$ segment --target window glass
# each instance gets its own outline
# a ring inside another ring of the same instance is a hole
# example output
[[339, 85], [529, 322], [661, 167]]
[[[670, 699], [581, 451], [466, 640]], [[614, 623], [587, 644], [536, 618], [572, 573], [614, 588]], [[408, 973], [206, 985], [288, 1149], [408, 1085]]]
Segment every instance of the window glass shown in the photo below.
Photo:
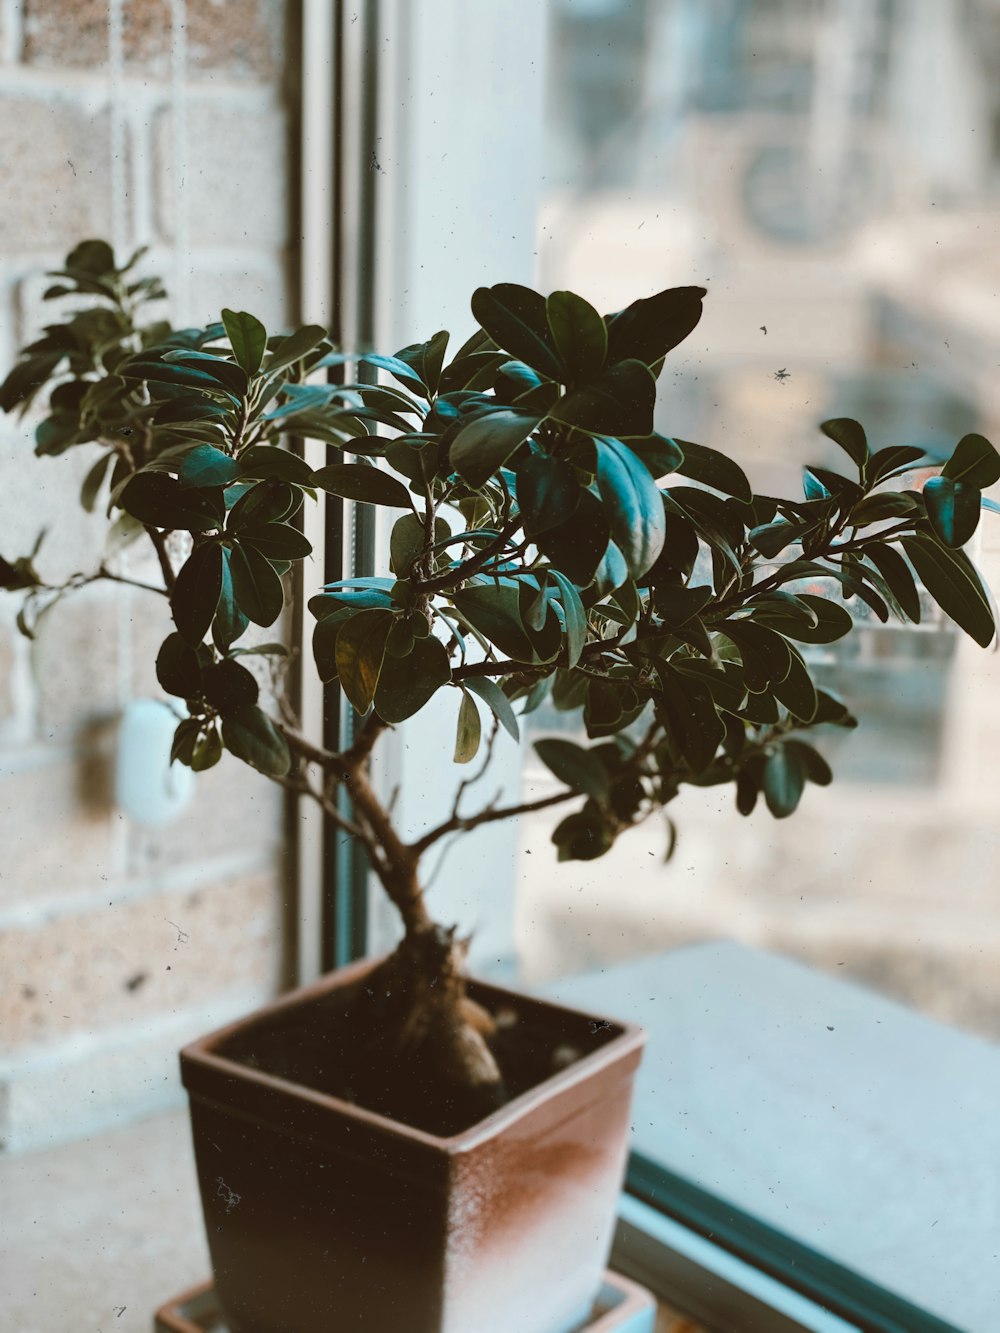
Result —
[[[709, 291], [702, 324], [669, 358], [659, 385], [657, 429], [734, 453], [759, 491], [798, 494], [804, 463], [837, 467], [837, 448], [816, 430], [827, 416], [858, 416], [875, 446], [917, 443], [933, 457], [971, 429], [997, 440], [1000, 309], [996, 302], [1000, 14], [994, 4], [943, 0], [552, 0], [544, 176], [538, 220], [538, 286], [574, 289], [608, 312], [666, 286], [701, 282]], [[1000, 667], [996, 656], [973, 646], [931, 608], [920, 627], [882, 624], [851, 605], [864, 624], [848, 642], [814, 650], [820, 682], [843, 696], [861, 722], [858, 731], [821, 738], [836, 777], [830, 789], [809, 788], [798, 813], [778, 823], [761, 807], [744, 820], [729, 788], [685, 789], [668, 811], [678, 831], [675, 852], [666, 822], [655, 818], [623, 837], [605, 859], [557, 865], [549, 837], [564, 811], [545, 811], [520, 821], [516, 940], [524, 976], [534, 982], [698, 940], [727, 937], [787, 953], [841, 976], [862, 980], [931, 1014], [989, 1035], [1000, 1036], [1000, 903], [997, 892]], [[546, 703], [530, 715], [523, 773], [525, 796], [544, 796], [550, 783], [529, 742], [541, 735], [582, 730], [580, 715]], [[994, 589], [1000, 586], [1000, 521], [987, 515], [970, 551]]]

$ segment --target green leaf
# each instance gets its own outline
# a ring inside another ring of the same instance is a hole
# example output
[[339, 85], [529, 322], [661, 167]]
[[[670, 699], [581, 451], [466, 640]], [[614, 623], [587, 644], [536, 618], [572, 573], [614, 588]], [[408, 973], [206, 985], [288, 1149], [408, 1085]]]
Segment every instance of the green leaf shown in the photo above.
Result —
[[313, 473], [313, 484], [330, 493], [357, 501], [400, 508], [412, 508], [412, 499], [408, 490], [398, 479], [376, 468], [361, 464], [331, 464]]
[[608, 343], [607, 328], [600, 313], [581, 297], [569, 291], [557, 291], [550, 294], [545, 303], [548, 326], [557, 352], [566, 368], [570, 384], [597, 376], [604, 367]]
[[267, 345], [267, 333], [262, 323], [247, 312], [237, 312], [227, 309], [222, 310], [222, 321], [237, 362], [249, 376], [255, 374], [260, 368]]
[[964, 552], [941, 546], [931, 537], [921, 534], [902, 536], [899, 541], [925, 588], [941, 609], [981, 646], [988, 647], [994, 638], [995, 624], [989, 601], [976, 571]]
[[454, 763], [463, 764], [470, 762], [478, 752], [481, 739], [481, 721], [478, 708], [471, 696], [465, 689], [460, 689], [461, 699], [458, 717], [454, 756]]
[[182, 363], [210, 376], [238, 401], [247, 395], [248, 388], [248, 379], [245, 371], [227, 358], [212, 353], [181, 349], [162, 354], [162, 362], [166, 364]]
[[215, 542], [195, 548], [178, 574], [171, 598], [172, 616], [179, 632], [187, 642], [195, 646], [201, 643], [211, 624], [220, 599], [223, 581], [223, 548]]
[[198, 696], [201, 690], [201, 670], [196, 651], [179, 632], [172, 632], [163, 642], [156, 658], [155, 669], [158, 682], [167, 693], [185, 699], [192, 699]]
[[652, 372], [640, 360], [630, 359], [607, 367], [598, 377], [570, 391], [551, 408], [549, 415], [553, 420], [588, 432], [624, 438], [629, 437], [648, 438], [652, 431], [656, 384]]
[[637, 300], [622, 311], [606, 317], [609, 331], [608, 359], [611, 363], [635, 358], [651, 368], [693, 331], [702, 316], [702, 300], [707, 290], [701, 287], [689, 286], [664, 290], [651, 297]]
[[683, 461], [684, 455], [677, 442], [669, 438], [654, 433], [644, 439], [634, 438], [628, 440], [629, 448], [641, 459], [654, 479], [659, 479], [676, 471]]
[[815, 621], [767, 606], [760, 607], [754, 606], [754, 621], [779, 631], [783, 635], [801, 642], [820, 644], [834, 642], [852, 631], [854, 623], [849, 612], [836, 601], [806, 593], [796, 594], [798, 600], [805, 604]]
[[351, 704], [359, 714], [365, 715], [371, 706], [386, 654], [386, 640], [394, 618], [392, 612], [385, 610], [366, 610], [356, 614], [342, 624], [337, 636], [335, 657], [338, 679]]
[[921, 623], [921, 608], [919, 594], [910, 570], [902, 556], [886, 543], [874, 543], [864, 548], [863, 554], [879, 571], [902, 610], [913, 623]]
[[536, 655], [522, 623], [518, 589], [510, 586], [479, 585], [465, 588], [451, 594], [453, 603], [466, 619], [503, 653], [516, 660], [531, 663]]
[[820, 427], [821, 431], [838, 445], [852, 460], [860, 470], [865, 469], [870, 453], [865, 432], [859, 422], [850, 418], [837, 418], [824, 421]]
[[223, 750], [222, 740], [216, 727], [210, 726], [198, 739], [193, 749], [190, 760], [190, 766], [194, 772], [206, 771], [216, 765], [221, 758]]
[[884, 492], [869, 495], [852, 508], [850, 521], [852, 526], [863, 526], [867, 524], [907, 515], [921, 516], [922, 508], [918, 500], [911, 494], [900, 492]]
[[288, 747], [284, 738], [260, 708], [250, 704], [222, 719], [222, 739], [227, 749], [237, 757], [268, 776], [281, 777], [288, 773], [291, 763]]
[[573, 467], [563, 459], [547, 454], [531, 453], [516, 468], [516, 489], [518, 506], [525, 535], [530, 536], [567, 522], [572, 516], [580, 501], [581, 487]]
[[821, 786], [828, 786], [833, 781], [833, 774], [828, 763], [814, 747], [804, 742], [797, 740], [785, 740], [784, 745], [801, 764], [809, 781]]
[[1000, 455], [990, 442], [980, 434], [971, 433], [964, 436], [958, 443], [951, 457], [942, 469], [942, 475], [956, 482], [962, 482], [982, 491], [1000, 480]]
[[452, 676], [447, 651], [441, 641], [432, 636], [415, 641], [411, 654], [404, 658], [396, 659], [387, 657], [384, 662], [374, 699], [375, 710], [380, 718], [390, 724], [400, 723], [420, 710], [441, 687], [447, 684]]
[[70, 252], [66, 259], [66, 269], [77, 269], [97, 277], [112, 274], [115, 270], [115, 259], [112, 247], [105, 241], [98, 239], [89, 239], [81, 242]]
[[964, 546], [973, 536], [979, 521], [981, 493], [973, 484], [942, 475], [927, 480], [922, 491], [929, 521], [939, 539], [948, 547], [955, 548]]
[[269, 375], [291, 366], [306, 356], [324, 341], [327, 336], [326, 329], [317, 325], [307, 325], [299, 328], [282, 340], [275, 348], [268, 360], [265, 370]]
[[559, 781], [574, 789], [585, 793], [598, 801], [606, 802], [610, 793], [610, 780], [608, 772], [596, 754], [570, 741], [558, 738], [546, 738], [536, 742], [534, 747], [539, 757]]
[[122, 508], [134, 518], [146, 525], [166, 530], [207, 531], [221, 526], [220, 497], [201, 489], [185, 488], [175, 479], [164, 473], [140, 472], [130, 479], [121, 494], [119, 501]]
[[926, 456], [926, 451], [920, 448], [911, 446], [890, 446], [874, 453], [869, 462], [867, 475], [869, 485], [873, 486], [890, 475], [906, 470]]
[[488, 288], [481, 287], [474, 292], [470, 303], [473, 315], [498, 346], [551, 380], [564, 383], [566, 371], [556, 350], [548, 322], [545, 297], [528, 288], [514, 283], [501, 283]]
[[770, 688], [772, 693], [785, 707], [795, 717], [804, 722], [811, 722], [815, 716], [818, 706], [818, 697], [816, 688], [801, 654], [793, 648], [789, 648], [791, 663], [788, 673], [782, 681], [772, 681]]
[[663, 549], [666, 531], [663, 503], [648, 470], [626, 445], [615, 439], [598, 439], [596, 443], [597, 455], [597, 484], [609, 523], [612, 537], [624, 556], [631, 576], [637, 580], [653, 565]]
[[178, 475], [179, 482], [186, 487], [208, 487], [223, 486], [236, 478], [240, 473], [240, 465], [220, 449], [208, 444], [199, 444], [184, 456]]
[[292, 561], [304, 558], [311, 554], [312, 548], [310, 543], [300, 531], [291, 525], [282, 523], [270, 523], [257, 527], [241, 529], [240, 540], [243, 545], [251, 545], [270, 560], [285, 560]]
[[244, 633], [249, 623], [248, 619], [238, 608], [235, 601], [231, 572], [230, 553], [227, 548], [223, 548], [223, 568], [222, 587], [213, 624], [213, 640], [222, 651], [227, 651], [232, 643]]
[[741, 468], [726, 455], [716, 450], [684, 440], [671, 441], [679, 448], [683, 455], [683, 460], [675, 465], [674, 470], [684, 477], [748, 503], [752, 498], [752, 491], [749, 481]]
[[814, 528], [814, 524], [783, 519], [778, 519], [768, 523], [755, 527], [748, 532], [749, 540], [760, 554], [771, 560], [791, 544], [798, 543]]
[[791, 654], [789, 646], [783, 637], [772, 629], [758, 623], [745, 620], [724, 620], [717, 626], [738, 648], [743, 663], [744, 675], [748, 688], [754, 693], [760, 693], [773, 683], [782, 681], [788, 674], [791, 664]]
[[186, 718], [180, 722], [174, 733], [170, 755], [171, 764], [177, 761], [191, 767], [195, 748], [198, 742], [201, 729], [201, 721], [194, 718]]
[[239, 471], [242, 476], [253, 478], [277, 478], [298, 486], [312, 486], [316, 483], [313, 471], [304, 460], [288, 450], [271, 445], [254, 445], [241, 454], [239, 460]]
[[784, 818], [792, 814], [798, 805], [805, 787], [806, 771], [802, 758], [794, 749], [790, 749], [785, 745], [779, 745], [768, 755], [764, 765], [763, 778], [763, 790], [768, 809], [775, 818]]
[[296, 493], [288, 483], [276, 478], [270, 478], [252, 486], [241, 495], [230, 511], [227, 526], [230, 532], [237, 532], [246, 527], [259, 527], [267, 523], [279, 521], [288, 517], [295, 509]]
[[725, 735], [725, 724], [719, 716], [708, 681], [691, 674], [678, 672], [664, 664], [658, 671], [661, 688], [661, 702], [667, 718], [671, 740], [694, 773], [702, 773], [713, 760]]
[[578, 590], [566, 576], [556, 569], [550, 569], [550, 574], [559, 587], [561, 603], [564, 615], [567, 656], [567, 667], [572, 668], [579, 662], [587, 636], [587, 617]]
[[252, 673], [237, 662], [229, 658], [225, 658], [204, 671], [202, 679], [204, 698], [224, 716], [257, 702], [259, 689], [256, 679]]
[[614, 844], [614, 834], [607, 821], [599, 816], [597, 812], [586, 809], [569, 815], [560, 822], [552, 833], [551, 840], [558, 850], [558, 861], [563, 862], [574, 860], [587, 861], [597, 859], [605, 854]]
[[63, 358], [66, 353], [62, 350], [38, 354], [19, 361], [8, 374], [0, 388], [0, 408], [8, 413], [23, 402], [26, 406], [32, 400]]
[[480, 487], [499, 470], [533, 432], [539, 423], [540, 417], [506, 409], [483, 414], [461, 428], [453, 440], [450, 449], [450, 464], [471, 486]]
[[610, 532], [608, 516], [600, 500], [588, 490], [582, 490], [578, 507], [571, 520], [538, 534], [535, 540], [540, 551], [579, 587], [586, 587], [591, 583], [607, 552]]
[[93, 512], [97, 498], [111, 462], [115, 456], [112, 451], [103, 455], [89, 470], [82, 484], [80, 498], [82, 507], [89, 513]]
[[280, 616], [284, 599], [281, 579], [265, 556], [252, 547], [240, 545], [232, 545], [230, 553], [230, 568], [232, 579], [234, 599], [238, 608], [250, 621], [261, 626], [270, 626]]
[[480, 697], [492, 711], [500, 723], [515, 742], [519, 741], [520, 735], [517, 719], [509, 700], [493, 679], [485, 677], [470, 677], [463, 681], [463, 686]]

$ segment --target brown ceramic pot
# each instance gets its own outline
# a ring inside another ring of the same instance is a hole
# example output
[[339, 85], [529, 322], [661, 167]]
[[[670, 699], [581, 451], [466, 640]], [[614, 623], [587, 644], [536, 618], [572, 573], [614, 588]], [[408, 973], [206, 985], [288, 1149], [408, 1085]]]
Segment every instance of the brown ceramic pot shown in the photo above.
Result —
[[514, 1009], [522, 1026], [581, 1053], [576, 1061], [468, 1129], [447, 1138], [435, 1136], [239, 1062], [231, 1052], [252, 1046], [254, 1034], [351, 993], [375, 964], [368, 960], [345, 968], [182, 1050], [182, 1078], [190, 1095], [195, 1154], [216, 1287], [231, 1333], [565, 1333], [585, 1319], [602, 1278], [625, 1164], [632, 1084], [644, 1037], [634, 1025], [593, 1023], [587, 1015], [483, 983], [470, 983], [470, 995], [491, 1011]]

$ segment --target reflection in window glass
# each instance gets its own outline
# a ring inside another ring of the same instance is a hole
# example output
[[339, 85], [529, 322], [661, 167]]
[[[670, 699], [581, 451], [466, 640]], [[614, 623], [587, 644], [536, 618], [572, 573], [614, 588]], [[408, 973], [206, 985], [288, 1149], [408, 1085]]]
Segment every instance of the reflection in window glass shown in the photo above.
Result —
[[[546, 191], [538, 223], [539, 287], [574, 289], [607, 311], [668, 285], [701, 282], [709, 289], [705, 317], [694, 335], [671, 355], [660, 383], [657, 429], [734, 452], [759, 491], [795, 490], [805, 462], [838, 468], [836, 448], [815, 429], [829, 415], [862, 418], [876, 446], [917, 443], [933, 455], [972, 429], [997, 439], [1000, 409], [995, 370], [1000, 353], [997, 265], [1000, 10], [983, 0], [552, 0]], [[814, 650], [821, 683], [848, 700], [861, 728], [822, 741], [837, 778], [827, 791], [810, 788], [797, 815], [777, 823], [762, 809], [742, 820], [727, 789], [685, 789], [669, 811], [679, 831], [675, 856], [665, 864], [668, 829], [654, 819], [621, 840], [606, 860], [555, 866], [548, 837], [561, 814], [544, 812], [522, 823], [519, 868], [518, 947], [525, 974], [538, 980], [705, 938], [735, 937], [862, 980], [946, 1020], [1000, 1036], [1000, 904], [997, 893], [1000, 668], [995, 656], [961, 641], [948, 622], [930, 614], [919, 628], [868, 621], [850, 643]], [[1000, 586], [1000, 530], [988, 516], [971, 552], [993, 588]], [[583, 728], [578, 713], [560, 713], [548, 701], [531, 714], [529, 737]], [[525, 791], [543, 796], [548, 778], [528, 746]]]

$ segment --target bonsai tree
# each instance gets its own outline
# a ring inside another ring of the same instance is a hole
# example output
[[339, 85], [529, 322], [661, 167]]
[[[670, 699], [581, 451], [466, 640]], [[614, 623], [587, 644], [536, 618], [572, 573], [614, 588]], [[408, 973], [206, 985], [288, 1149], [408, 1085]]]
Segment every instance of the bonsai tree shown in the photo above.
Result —
[[[667, 355], [699, 323], [703, 288], [670, 288], [604, 317], [579, 296], [503, 283], [472, 294], [477, 330], [451, 357], [447, 331], [388, 356], [336, 349], [320, 326], [271, 337], [253, 315], [224, 310], [220, 322], [192, 330], [144, 320], [147, 304], [163, 296], [157, 279], [134, 276], [140, 251], [120, 267], [106, 243], [86, 240], [70, 254], [45, 297], [86, 296], [89, 302], [26, 347], [0, 390], [2, 408], [25, 412], [44, 394], [48, 413], [35, 430], [36, 454], [51, 457], [92, 441], [104, 450], [83, 484], [82, 505], [104, 507], [125, 535], [153, 543], [162, 580], [150, 593], [168, 599], [174, 626], [155, 659], [160, 686], [178, 701], [173, 761], [204, 771], [227, 751], [321, 808], [330, 822], [358, 841], [403, 923], [403, 939], [379, 980], [357, 996], [360, 1061], [342, 1077], [360, 1099], [395, 1114], [412, 1114], [418, 1072], [420, 1115], [447, 1105], [468, 1121], [505, 1097], [491, 1019], [464, 995], [462, 940], [432, 920], [420, 882], [423, 857], [443, 839], [557, 804], [567, 811], [552, 836], [560, 860], [599, 858], [648, 814], [668, 808], [683, 785], [732, 784], [737, 811], [748, 816], [761, 795], [774, 817], [792, 814], [807, 782], [829, 784], [831, 768], [805, 736], [818, 727], [855, 725], [843, 703], [815, 684], [801, 646], [837, 641], [856, 623], [844, 603], [858, 598], [880, 620], [920, 621], [923, 590], [981, 646], [995, 634], [989, 598], [963, 547], [977, 527], [981, 489], [1000, 479], [1000, 456], [982, 436], [969, 434], [921, 491], [891, 485], [923, 460], [922, 449], [894, 443], [873, 452], [857, 421], [833, 419], [820, 428], [842, 451], [846, 473], [808, 466], [801, 498], [755, 495], [740, 466], [721, 452], [654, 431], [655, 384]], [[368, 772], [379, 739], [443, 692], [454, 703], [456, 764], [469, 764], [543, 700], [580, 715], [590, 743], [545, 738], [535, 745], [560, 789], [534, 802], [474, 805], [464, 781], [448, 818], [405, 842]], [[246, 640], [249, 628], [275, 625], [287, 601], [290, 571], [311, 554], [296, 517], [321, 492], [395, 510], [387, 568], [320, 588], [309, 597], [314, 661], [322, 681], [337, 684], [360, 721], [347, 748], [334, 752], [301, 731], [284, 697], [265, 709], [247, 654], [286, 656], [284, 645]], [[0, 562], [0, 585], [24, 598], [18, 624], [29, 636], [40, 612], [67, 593], [95, 580], [132, 581], [111, 558], [57, 586], [40, 576], [34, 554]], [[341, 450], [340, 460], [312, 471], [293, 446], [307, 437]], [[341, 382], [346, 365], [360, 366], [361, 382]]]

